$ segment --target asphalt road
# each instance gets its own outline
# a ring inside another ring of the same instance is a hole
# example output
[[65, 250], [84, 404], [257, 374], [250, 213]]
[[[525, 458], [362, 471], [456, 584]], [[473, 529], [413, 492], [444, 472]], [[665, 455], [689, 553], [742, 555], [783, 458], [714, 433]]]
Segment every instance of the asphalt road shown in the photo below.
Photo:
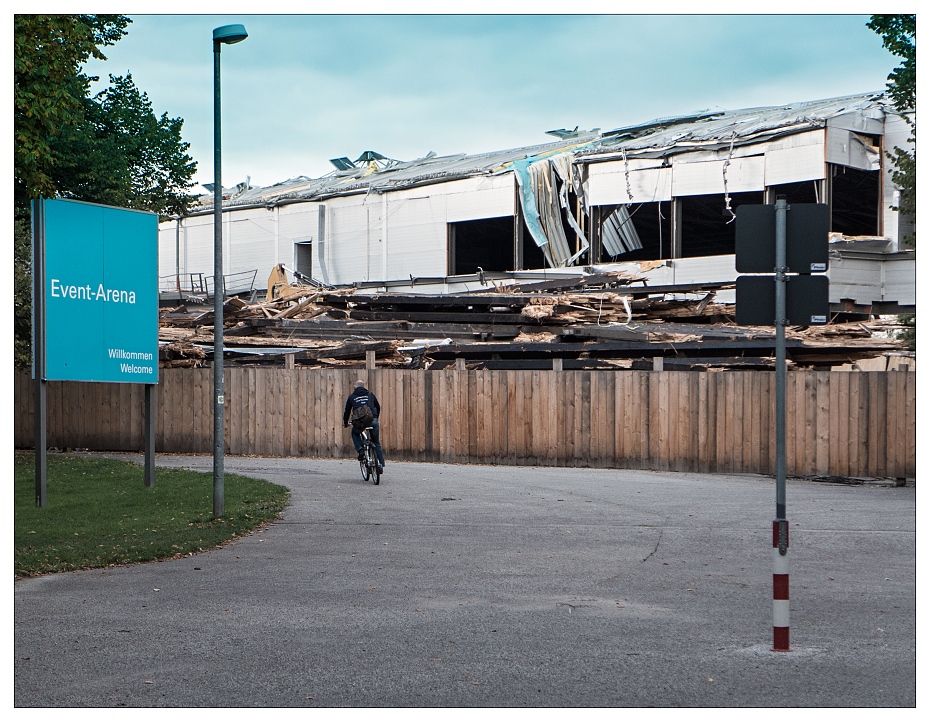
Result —
[[[220, 549], [167, 562], [45, 576], [14, 582], [14, 704], [18, 707], [706, 707], [911, 707], [916, 701], [916, 601], [915, 488], [876, 483], [854, 486], [789, 479], [791, 652], [772, 652], [772, 524], [775, 486], [773, 478], [608, 470], [389, 463], [380, 487], [362, 481], [355, 461], [226, 457], [225, 470], [281, 482], [292, 490], [292, 502], [280, 522]], [[158, 456], [158, 463], [210, 471], [211, 456]]]

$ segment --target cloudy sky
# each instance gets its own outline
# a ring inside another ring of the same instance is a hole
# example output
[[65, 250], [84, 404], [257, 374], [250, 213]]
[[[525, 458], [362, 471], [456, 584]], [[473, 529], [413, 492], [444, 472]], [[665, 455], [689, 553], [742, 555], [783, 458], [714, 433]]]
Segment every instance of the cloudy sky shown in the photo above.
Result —
[[[880, 37], [865, 27], [868, 15], [571, 15], [481, 14], [451, 15], [399, 14], [416, 6], [355, 1], [350, 15], [230, 14], [226, 15], [130, 14], [129, 34], [105, 52], [109, 60], [89, 64], [86, 71], [103, 77], [131, 72], [137, 85], [148, 94], [157, 113], [185, 119], [183, 134], [198, 165], [197, 182], [212, 182], [212, 29], [228, 23], [244, 23], [250, 36], [244, 43], [224, 47], [222, 54], [223, 126], [223, 181], [227, 187], [250, 177], [253, 186], [268, 185], [300, 175], [316, 177], [334, 170], [328, 159], [374, 150], [392, 159], [411, 160], [434, 150], [439, 155], [488, 151], [547, 142], [546, 130], [575, 127], [608, 130], [661, 117], [708, 109], [732, 109], [818, 99], [884, 89], [887, 75], [899, 61], [882, 48]], [[519, 12], [520, 5], [503, 0], [496, 3], [449, 4], [449, 8]], [[568, 5], [537, 1], [533, 6], [541, 12], [563, 12]], [[367, 14], [371, 8], [399, 13], [391, 15]], [[303, 10], [321, 6], [306, 2]]]

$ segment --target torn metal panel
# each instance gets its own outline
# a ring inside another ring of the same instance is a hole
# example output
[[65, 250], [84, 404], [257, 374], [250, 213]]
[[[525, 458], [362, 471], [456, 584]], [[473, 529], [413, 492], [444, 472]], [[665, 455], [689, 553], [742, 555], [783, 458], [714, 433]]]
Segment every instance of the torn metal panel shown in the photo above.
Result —
[[872, 144], [868, 138], [848, 130], [837, 128], [828, 128], [826, 142], [826, 161], [832, 163], [867, 171], [876, 171], [881, 169], [881, 156], [880, 149]]
[[642, 244], [635, 228], [631, 221], [631, 217], [626, 205], [620, 205], [604, 222], [602, 228], [602, 242], [609, 255], [615, 257], [642, 248]]

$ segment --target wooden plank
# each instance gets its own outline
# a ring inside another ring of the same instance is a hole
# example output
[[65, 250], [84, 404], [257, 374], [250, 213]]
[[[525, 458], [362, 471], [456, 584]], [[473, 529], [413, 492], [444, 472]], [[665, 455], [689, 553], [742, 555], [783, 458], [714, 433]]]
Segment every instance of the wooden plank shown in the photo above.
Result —
[[452, 431], [451, 438], [451, 458], [457, 463], [467, 463], [468, 430], [467, 387], [467, 371], [456, 368], [449, 372], [451, 384], [453, 407], [453, 412], [451, 422]]
[[529, 421], [527, 426], [528, 448], [528, 456], [532, 465], [537, 466], [544, 464], [543, 445], [541, 441], [547, 427], [547, 419], [545, 415], [545, 408], [542, 402], [542, 391], [540, 387], [540, 370], [527, 370], [526, 375], [526, 398]]
[[[300, 414], [295, 403], [295, 395], [296, 391], [294, 379], [296, 369], [292, 368], [288, 369], [282, 369], [282, 374], [284, 385], [283, 405], [285, 413], [284, 454], [289, 457], [297, 455], [297, 433], [298, 419]], [[338, 400], [334, 400], [333, 404], [338, 406]]]
[[829, 391], [831, 376], [831, 371], [816, 371], [815, 376], [815, 397], [814, 402], [816, 407], [815, 422], [815, 474], [822, 475], [829, 475], [829, 422], [830, 411], [829, 400]]
[[905, 437], [903, 467], [904, 474], [900, 475], [900, 478], [916, 477], [916, 435], [917, 415], [916, 392], [916, 374], [910, 371], [899, 371], [898, 374], [904, 375], [903, 384], [905, 397], [906, 417], [904, 433]]
[[841, 432], [846, 440], [845, 448], [846, 456], [844, 470], [844, 476], [855, 476], [857, 471], [858, 441], [858, 384], [859, 372], [845, 373], [843, 381], [845, 385], [845, 403], [842, 404], [844, 412], [841, 421]]
[[592, 453], [591, 440], [592, 397], [591, 388], [591, 374], [597, 372], [580, 371], [581, 389], [581, 402], [577, 410], [578, 416], [578, 432], [580, 432], [580, 438], [582, 453], [581, 457], [577, 459], [577, 464], [581, 466], [590, 466], [590, 458]]
[[854, 453], [851, 457], [851, 462], [854, 466], [854, 476], [863, 477], [868, 475], [867, 463], [868, 451], [868, 433], [869, 429], [868, 408], [868, 379], [866, 374], [862, 372], [850, 373], [853, 386], [851, 410], [854, 418], [851, 429], [854, 440]]
[[556, 400], [555, 416], [556, 429], [553, 440], [556, 446], [556, 466], [565, 466], [569, 464], [570, 452], [572, 440], [569, 434], [570, 428], [568, 424], [573, 415], [570, 408], [574, 395], [574, 385], [572, 372], [562, 370], [554, 373]]
[[709, 399], [710, 373], [699, 373], [695, 375], [697, 380], [696, 417], [696, 465], [695, 470], [706, 473], [710, 470], [709, 457], [711, 405]]
[[[74, 400], [66, 395], [65, 382], [46, 382], [46, 448], [62, 448], [72, 445], [70, 441], [74, 434], [71, 427], [76, 424], [80, 416], [84, 411], [73, 405], [69, 407], [69, 403], [73, 404]], [[29, 379], [27, 386], [31, 401], [30, 405], [33, 412], [29, 417], [28, 432], [27, 436], [29, 440], [28, 447], [35, 449], [35, 380]]]
[[616, 386], [617, 376], [616, 372], [602, 372], [602, 378], [604, 382], [603, 401], [606, 410], [605, 447], [605, 455], [603, 459], [603, 465], [608, 468], [616, 467], [614, 460], [616, 456], [616, 430], [617, 426], [616, 403]]
[[761, 427], [760, 416], [763, 410], [759, 408], [759, 390], [757, 382], [758, 374], [753, 371], [739, 371], [741, 387], [739, 403], [741, 405], [742, 427], [741, 440], [739, 444], [741, 448], [741, 462], [740, 467], [743, 472], [753, 473], [759, 466], [761, 455]]
[[615, 423], [614, 428], [614, 450], [612, 462], [612, 466], [618, 468], [625, 468], [628, 454], [628, 443], [627, 436], [628, 420], [626, 402], [631, 374], [626, 371], [617, 371], [614, 377], [614, 383], [613, 402]]
[[650, 404], [651, 392], [649, 371], [631, 371], [631, 390], [630, 401], [632, 405], [628, 404], [632, 417], [632, 449], [633, 453], [630, 458], [630, 462], [636, 462], [637, 468], [653, 468], [650, 464], [650, 423], [651, 417]]
[[425, 375], [424, 405], [426, 425], [425, 432], [425, 438], [424, 461], [436, 461], [438, 457], [438, 448], [436, 442], [438, 436], [436, 429], [439, 419], [434, 417], [434, 395], [438, 394], [438, 372], [428, 371]]
[[540, 398], [540, 415], [545, 418], [544, 425], [545, 432], [541, 439], [541, 457], [543, 465], [552, 466], [556, 464], [558, 443], [557, 438], [559, 432], [557, 418], [557, 406], [559, 397], [558, 386], [559, 381], [558, 377], [561, 372], [550, 369], [540, 372], [541, 393]]
[[715, 397], [715, 416], [716, 420], [715, 433], [715, 472], [720, 473], [728, 471], [726, 446], [727, 440], [727, 428], [729, 417], [727, 406], [729, 390], [728, 383], [729, 373], [723, 372], [714, 375], [716, 384]]
[[242, 437], [247, 431], [249, 424], [249, 418], [246, 406], [248, 402], [247, 395], [243, 391], [241, 380], [243, 376], [242, 372], [249, 369], [232, 367], [225, 370], [225, 394], [226, 410], [225, 414], [228, 418], [229, 424], [229, 432], [230, 454], [237, 454], [248, 453]]
[[797, 372], [790, 371], [785, 374], [785, 453], [786, 474], [791, 475], [798, 474], [798, 444], [797, 440], [798, 426], [797, 421], [798, 417], [797, 408]]
[[907, 459], [906, 455], [907, 441], [907, 406], [906, 383], [907, 379], [906, 372], [894, 371], [889, 372], [893, 390], [889, 397], [894, 399], [893, 420], [894, 435], [893, 444], [893, 474], [895, 478], [907, 478]]
[[665, 468], [663, 414], [663, 398], [667, 401], [667, 387], [662, 376], [663, 372], [646, 372], [649, 385], [649, 397], [647, 401], [649, 412], [649, 464], [647, 468], [658, 469]]
[[837, 456], [834, 461], [833, 468], [833, 474], [840, 476], [848, 476], [850, 472], [849, 457], [849, 391], [850, 373], [837, 373], [833, 383], [837, 386], [837, 393], [834, 407], [837, 420], [836, 432], [837, 446]]
[[492, 380], [494, 372], [483, 370], [475, 371], [477, 398], [476, 402], [477, 430], [478, 437], [477, 458], [476, 463], [486, 463], [493, 462], [497, 453], [493, 429], [495, 412], [492, 402], [493, 397]]
[[662, 373], [663, 391], [660, 395], [662, 402], [662, 427], [665, 464], [663, 468], [671, 470], [677, 470], [679, 461], [679, 436], [678, 432], [680, 395], [679, 378], [681, 372], [670, 371]]
[[678, 411], [677, 418], [673, 416], [673, 422], [676, 428], [678, 452], [678, 463], [677, 468], [681, 471], [687, 471], [694, 468], [693, 452], [694, 448], [693, 436], [696, 432], [696, 425], [692, 416], [692, 378], [699, 372], [683, 370], [674, 372], [678, 379]]
[[600, 371], [585, 371], [587, 377], [588, 391], [590, 401], [588, 406], [589, 410], [586, 417], [588, 431], [586, 440], [588, 449], [586, 456], [588, 465], [596, 467], [600, 465], [599, 460], [601, 455], [603, 428], [602, 406], [599, 402], [600, 386]]
[[491, 415], [492, 421], [492, 442], [494, 446], [494, 451], [492, 457], [495, 464], [509, 463], [508, 457], [509, 441], [509, 431], [507, 427], [508, 413], [507, 407], [501, 408], [500, 400], [508, 399], [508, 392], [505, 384], [506, 372], [494, 371], [487, 371], [490, 378], [492, 390], [492, 397], [496, 402], [495, 407]]

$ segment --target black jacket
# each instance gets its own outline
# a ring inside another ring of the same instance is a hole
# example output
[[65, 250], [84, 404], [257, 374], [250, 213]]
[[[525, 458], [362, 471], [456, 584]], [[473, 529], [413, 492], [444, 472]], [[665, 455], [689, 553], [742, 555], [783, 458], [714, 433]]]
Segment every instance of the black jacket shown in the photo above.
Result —
[[364, 404], [368, 404], [372, 410], [374, 417], [378, 418], [380, 414], [380, 405], [378, 400], [374, 393], [363, 387], [355, 389], [349, 396], [346, 402], [343, 420], [343, 425], [346, 426], [349, 420], [351, 410]]

